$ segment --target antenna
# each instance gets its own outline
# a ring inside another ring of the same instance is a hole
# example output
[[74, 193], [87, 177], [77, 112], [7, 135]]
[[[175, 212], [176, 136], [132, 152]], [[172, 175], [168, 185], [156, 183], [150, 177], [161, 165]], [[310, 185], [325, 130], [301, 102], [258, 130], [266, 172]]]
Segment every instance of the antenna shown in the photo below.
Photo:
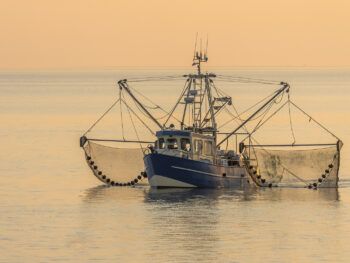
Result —
[[202, 45], [202, 38], [200, 38], [200, 46], [198, 51], [197, 49], [198, 33], [197, 31], [196, 36], [195, 47], [193, 61], [192, 66], [197, 66], [198, 74], [201, 74], [201, 62], [207, 62], [208, 60], [207, 52], [208, 50], [208, 36], [207, 34], [206, 46], [205, 50], [203, 50]]
[[198, 32], [197, 31], [195, 41], [194, 54], [194, 60], [196, 56], [197, 42], [198, 36]]
[[208, 33], [207, 35], [206, 48], [204, 57], [207, 62], [208, 60]]

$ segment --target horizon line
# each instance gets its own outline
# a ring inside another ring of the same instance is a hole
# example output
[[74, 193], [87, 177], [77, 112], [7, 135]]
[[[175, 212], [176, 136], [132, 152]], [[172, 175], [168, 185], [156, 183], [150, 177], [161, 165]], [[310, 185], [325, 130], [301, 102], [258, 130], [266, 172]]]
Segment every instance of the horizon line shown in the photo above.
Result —
[[[168, 69], [177, 70], [184, 69], [188, 70], [194, 68], [191, 66], [114, 66], [92, 67], [87, 66], [85, 67], [56, 67], [58, 68], [51, 67], [25, 68], [0, 68], [0, 72], [38, 71], [85, 71], [122, 70], [164, 70]], [[322, 65], [321, 66], [311, 65], [291, 65], [261, 66], [256, 65], [248, 66], [224, 66], [212, 65], [204, 67], [211, 70], [216, 69], [230, 70], [231, 69], [283, 69], [344, 69], [350, 69], [350, 65], [339, 66], [333, 65], [326, 66]]]

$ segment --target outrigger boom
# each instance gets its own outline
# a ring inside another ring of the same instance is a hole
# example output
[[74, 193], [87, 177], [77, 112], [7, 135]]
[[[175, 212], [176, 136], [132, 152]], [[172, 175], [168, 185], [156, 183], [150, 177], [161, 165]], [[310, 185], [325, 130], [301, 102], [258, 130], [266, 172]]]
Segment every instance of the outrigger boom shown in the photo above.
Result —
[[234, 134], [238, 131], [260, 112], [268, 105], [273, 101], [282, 93], [285, 91], [289, 92], [289, 88], [290, 88], [289, 84], [284, 82], [281, 82], [282, 88], [281, 88], [275, 92], [277, 93], [262, 106], [245, 120], [246, 121], [243, 121], [241, 125], [240, 125], [230, 133], [221, 141], [217, 144], [217, 148], [218, 147], [227, 140]]
[[143, 105], [133, 94], [128, 87], [127, 83], [127, 79], [123, 79], [123, 80], [118, 81], [118, 84], [121, 90], [124, 89], [132, 98], [142, 109], [149, 117], [154, 123], [156, 123], [159, 128], [162, 129], [163, 127], [153, 116]]

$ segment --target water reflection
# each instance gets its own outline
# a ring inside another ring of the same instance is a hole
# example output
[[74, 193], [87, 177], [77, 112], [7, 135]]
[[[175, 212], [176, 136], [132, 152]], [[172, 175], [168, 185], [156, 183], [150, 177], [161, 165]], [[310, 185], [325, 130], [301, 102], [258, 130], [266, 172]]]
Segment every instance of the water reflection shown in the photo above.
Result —
[[[162, 246], [173, 248], [167, 251], [169, 258], [178, 258], [180, 254], [189, 262], [202, 261], [204, 257], [205, 260], [214, 262], [216, 258], [217, 245], [220, 243], [220, 235], [218, 231], [222, 211], [220, 210], [219, 205], [220, 198], [226, 193], [223, 189], [154, 189], [150, 188], [144, 192], [144, 197], [143, 201], [146, 207], [147, 216], [149, 224], [153, 226], [153, 230], [148, 238], [150, 246], [149, 256], [153, 258], [157, 257], [158, 243], [161, 239]], [[181, 251], [186, 253], [178, 253]]]
[[[260, 262], [265, 253], [271, 254], [275, 262], [282, 262], [284, 257], [293, 258], [294, 250], [289, 248], [284, 254], [272, 253], [272, 248], [286, 243], [285, 247], [294, 247], [296, 243], [302, 243], [299, 247], [306, 247], [311, 254], [321, 251], [329, 247], [329, 243], [314, 245], [315, 238], [324, 239], [329, 237], [331, 232], [340, 230], [337, 222], [334, 218], [341, 206], [337, 189], [320, 189], [316, 190], [279, 188], [256, 188], [247, 190], [221, 189], [153, 189], [148, 186], [128, 187], [118, 187], [98, 186], [86, 190], [83, 197], [79, 229], [84, 229], [97, 240], [104, 240], [103, 245], [112, 244], [105, 249], [99, 247], [99, 243], [94, 241], [91, 245], [95, 246], [104, 251], [113, 250], [119, 259], [125, 259], [124, 252], [136, 247], [137, 253], [133, 253], [134, 260], [142, 262], [146, 258], [152, 259], [152, 262], [168, 262], [172, 260], [188, 262], [225, 262], [244, 261], [247, 257], [252, 262]], [[251, 243], [256, 240], [261, 241], [253, 243], [256, 253], [251, 254]], [[331, 250], [341, 253], [342, 249], [334, 245]], [[79, 240], [84, 246], [86, 241], [78, 236], [72, 241]], [[325, 229], [324, 222], [331, 225]], [[303, 255], [299, 249], [298, 254]]]
[[83, 196], [83, 201], [88, 202], [102, 202], [107, 200], [114, 201], [140, 199], [137, 201], [151, 204], [154, 203], [182, 203], [186, 202], [195, 203], [209, 203], [214, 204], [220, 200], [225, 201], [310, 201], [339, 201], [339, 193], [337, 188], [321, 188], [315, 191], [303, 188], [260, 188], [242, 189], [238, 190], [234, 189], [208, 189], [186, 188], [162, 188], [164, 189], [150, 188], [149, 186], [127, 187], [112, 187], [100, 185], [86, 190]]
[[87, 203], [98, 203], [118, 201], [124, 201], [141, 200], [144, 192], [148, 188], [144, 186], [132, 187], [113, 187], [105, 185], [98, 185], [100, 186], [93, 187], [85, 190], [83, 195], [82, 200]]
[[275, 201], [296, 201], [294, 202], [301, 201], [313, 202], [324, 201], [338, 201], [339, 197], [338, 188], [320, 188], [317, 190], [312, 190], [304, 188], [272, 188], [274, 189], [266, 188], [261, 188], [257, 193], [256, 200]]
[[150, 188], [145, 194], [145, 198], [144, 200], [146, 203], [159, 202], [175, 203], [180, 202], [180, 203], [187, 202], [192, 202], [196, 200], [205, 199], [209, 201], [213, 202], [219, 198], [223, 194], [222, 190], [218, 189], [217, 190], [213, 189], [204, 189], [188, 188], [190, 189], [182, 188], [166, 188], [162, 189]]

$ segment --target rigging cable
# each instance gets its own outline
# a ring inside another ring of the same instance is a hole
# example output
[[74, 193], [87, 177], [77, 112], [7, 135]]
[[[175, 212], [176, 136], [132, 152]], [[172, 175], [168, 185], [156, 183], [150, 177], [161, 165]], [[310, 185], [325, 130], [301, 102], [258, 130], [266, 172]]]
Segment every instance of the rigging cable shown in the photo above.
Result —
[[[225, 111], [230, 115], [232, 116], [230, 117], [234, 117], [233, 120], [236, 120], [238, 118], [242, 123], [243, 121], [240, 117], [237, 110], [232, 102], [232, 106], [237, 115], [238, 116], [236, 116], [229, 111], [228, 108], [225, 107]], [[230, 97], [227, 94], [217, 88], [215, 84], [213, 84], [215, 90], [218, 96], [226, 96]], [[245, 125], [244, 124], [243, 128], [248, 134], [249, 132]], [[239, 126], [241, 124], [236, 121], [236, 124], [237, 122]]]
[[125, 101], [124, 99], [122, 100], [125, 106], [127, 107], [128, 111], [131, 111], [136, 117], [149, 131], [152, 135], [153, 136], [155, 136], [155, 134], [153, 130], [139, 117]]
[[291, 104], [305, 115], [309, 117], [310, 119], [311, 120], [312, 120], [319, 126], [335, 138], [339, 141], [341, 142], [341, 140], [334, 134], [328, 129], [320, 123], [317, 121], [307, 113], [294, 103], [295, 102], [290, 101]]
[[[260, 124], [250, 135], [250, 136], [267, 122], [282, 109], [288, 102], [289, 101], [287, 101], [276, 110], [267, 118], [266, 117], [265, 121]], [[244, 140], [248, 139], [246, 138], [248, 137], [244, 138]]]
[[[253, 105], [247, 109], [240, 113], [239, 114], [236, 108], [235, 108], [233, 104], [232, 105], [237, 115], [236, 117], [234, 114], [232, 114], [227, 108], [227, 112], [234, 118], [228, 121], [219, 127], [220, 128], [221, 128], [227, 125], [228, 123], [237, 118], [242, 122], [246, 121], [246, 120], [241, 118], [240, 116], [258, 105], [274, 95], [276, 92], [275, 90], [273, 93], [267, 96]], [[273, 101], [272, 101], [270, 105], [274, 103], [277, 104], [278, 104], [283, 100], [284, 92], [283, 92], [280, 100], [278, 101], [277, 102], [277, 98]], [[263, 112], [263, 113], [259, 115], [252, 119], [250, 120], [253, 121], [258, 119], [265, 114], [265, 112]], [[221, 90], [217, 89], [218, 90], [223, 94], [226, 96], [228, 96], [226, 93]]]
[[[180, 101], [183, 97], [187, 89], [189, 88], [190, 78], [187, 78], [186, 83], [185, 81], [184, 87], [176, 103], [172, 109], [168, 114], [169, 116], [163, 124], [163, 126], [165, 126], [171, 117], [179, 103], [180, 103]], [[181, 125], [181, 121], [178, 120], [180, 123]], [[177, 120], [176, 117], [175, 119]]]
[[130, 86], [132, 85], [128, 85], [128, 86], [130, 89], [144, 98], [148, 101], [152, 103], [155, 107], [153, 107], [143, 104], [144, 107], [151, 109], [158, 109], [158, 108], [164, 111], [160, 106], [155, 103], [150, 99], [134, 88]]
[[[279, 101], [277, 103], [277, 99], [278, 97], [273, 100], [269, 105], [265, 111], [261, 116], [262, 116], [261, 120], [260, 120], [253, 130], [251, 134], [253, 133], [261, 127], [259, 124], [263, 121], [263, 120], [274, 104], [279, 104], [282, 100], [284, 96], [284, 91], [281, 95], [281, 97]], [[283, 107], [285, 104], [282, 105], [282, 106]], [[264, 121], [263, 123], [265, 123]]]
[[[274, 95], [275, 92], [267, 96], [261, 100], [256, 103], [245, 110], [239, 113], [237, 117], [236, 115], [235, 118], [236, 119], [240, 116], [241, 116], [249, 111], [263, 102]], [[224, 123], [220, 126], [219, 125], [219, 129], [225, 126], [229, 123], [234, 120], [234, 119], [232, 119]]]
[[[218, 89], [214, 83], [213, 82], [213, 86], [218, 96], [222, 96], [222, 95], [230, 97], [222, 91]], [[234, 116], [225, 106], [225, 111], [231, 115], [232, 117], [236, 117], [236, 116]], [[239, 114], [238, 113], [236, 109], [233, 104], [232, 102], [232, 107], [233, 107], [237, 115]], [[249, 133], [248, 130], [245, 125], [243, 127], [246, 132]], [[242, 121], [238, 115], [237, 117], [237, 118], [234, 118], [236, 120], [238, 118], [238, 119]], [[240, 125], [240, 123], [237, 124]]]
[[263, 121], [267, 114], [269, 112], [273, 105], [273, 103], [270, 103], [269, 105], [261, 116], [261, 118], [257, 124], [254, 128], [252, 132], [250, 134], [254, 133], [259, 127], [259, 124]]
[[[254, 132], [259, 128], [261, 127], [261, 123], [271, 108], [272, 108], [273, 104], [277, 104], [281, 102], [283, 98], [284, 94], [284, 92], [283, 92], [280, 100], [278, 102], [277, 99], [278, 97], [276, 98], [267, 105], [268, 107], [264, 110], [262, 114], [258, 115], [260, 116], [253, 119], [255, 120], [261, 117], [262, 117], [260, 121], [258, 122], [253, 131]], [[249, 134], [248, 136], [250, 139], [251, 132], [250, 134], [246, 126], [247, 125], [243, 125], [243, 129]], [[236, 108], [235, 108], [233, 104], [232, 105], [232, 106], [238, 116], [237, 116], [241, 122], [242, 120], [238, 114], [238, 112]], [[235, 117], [229, 110], [225, 108], [228, 113], [232, 116]], [[215, 86], [215, 88], [218, 94], [219, 92], [218, 90]], [[222, 92], [223, 94], [225, 93], [223, 92]], [[245, 140], [247, 137], [244, 139]], [[275, 91], [274, 93], [276, 93]]]
[[134, 129], [134, 131], [138, 140], [141, 150], [141, 151], [143, 154], [144, 156], [144, 153], [140, 138], [139, 137], [138, 133], [133, 120], [131, 113], [128, 107], [127, 108], [127, 109], [129, 113], [130, 118]]
[[122, 129], [122, 136], [125, 141], [124, 130], [124, 125], [123, 118], [122, 103], [121, 97], [122, 93], [122, 89], [119, 89], [119, 94], [120, 110], [121, 125]]
[[241, 83], [249, 84], [252, 83], [266, 85], [279, 85], [276, 83], [265, 82], [259, 81], [252, 81], [246, 80], [234, 79], [230, 79], [222, 78], [218, 77], [218, 79], [224, 81], [234, 83], [232, 82]]
[[101, 117], [97, 119], [83, 135], [84, 136], [94, 128], [100, 120], [101, 120], [105, 117], [107, 113], [109, 113], [112, 108], [119, 102], [120, 98], [119, 98], [100, 116]]
[[279, 85], [282, 83], [279, 81], [274, 81], [262, 79], [249, 78], [245, 77], [241, 77], [237, 76], [238, 77], [233, 76], [221, 75], [215, 75], [220, 79], [226, 81], [246, 83], [254, 83], [272, 85]]
[[[234, 119], [238, 125], [242, 124], [243, 120], [239, 117], [241, 116], [239, 115], [237, 110], [233, 103], [232, 102], [232, 107], [234, 111], [235, 111], [237, 115], [237, 118], [236, 118], [234, 118]], [[215, 86], [217, 85], [214, 85], [215, 90], [219, 97], [220, 96], [224, 95], [225, 96], [229, 96], [226, 93], [220, 90]], [[230, 117], [236, 117], [234, 114], [230, 112], [228, 108], [225, 107], [225, 111], [230, 115], [232, 116]], [[243, 125], [243, 127], [242, 127], [245, 131], [246, 133], [250, 134], [247, 127], [245, 126], [247, 125]], [[237, 119], [238, 118], [241, 122], [240, 124]]]
[[182, 74], [177, 76], [168, 76], [152, 77], [138, 78], [132, 79], [128, 79], [128, 82], [138, 82], [155, 81], [159, 81], [179, 79], [179, 80], [183, 78]]
[[[165, 113], [166, 113], [165, 115], [160, 117], [161, 118], [154, 118], [157, 120], [162, 119], [169, 115], [173, 118], [180, 123], [182, 122], [175, 117], [170, 115], [170, 112], [168, 112], [160, 106], [155, 103], [150, 99], [134, 88], [130, 87], [130, 84], [129, 86], [130, 88], [144, 98], [150, 102], [157, 107], [150, 107], [143, 104], [143, 106], [147, 106], [145, 107], [152, 109], [156, 109], [158, 108]], [[150, 117], [145, 114], [142, 109], [140, 109], [139, 105], [137, 105], [135, 101], [134, 102], [136, 106], [139, 110], [145, 117], [150, 118]]]
[[290, 95], [288, 91], [288, 106], [289, 118], [291, 133], [293, 138], [293, 142], [292, 144], [293, 146], [296, 142], [296, 140], [293, 126], [291, 112], [291, 104]]

